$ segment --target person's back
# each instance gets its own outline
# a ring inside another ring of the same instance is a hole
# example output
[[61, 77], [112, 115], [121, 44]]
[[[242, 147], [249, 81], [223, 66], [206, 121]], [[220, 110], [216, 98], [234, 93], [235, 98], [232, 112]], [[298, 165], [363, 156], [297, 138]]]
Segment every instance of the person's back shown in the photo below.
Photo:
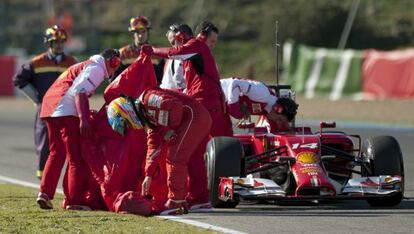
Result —
[[296, 115], [298, 105], [292, 100], [288, 98], [279, 98], [269, 90], [269, 89], [264, 83], [247, 79], [233, 78], [227, 78], [220, 81], [224, 93], [226, 97], [226, 102], [231, 116], [237, 119], [248, 118], [252, 115], [258, 115], [261, 121], [266, 120], [266, 124], [272, 133], [280, 131], [285, 131], [289, 129], [289, 123]]
[[189, 59], [184, 61], [184, 66], [188, 71], [184, 74], [186, 81], [186, 88], [187, 86], [186, 94], [198, 100], [208, 108], [220, 108], [220, 104], [221, 100], [219, 75], [214, 58], [210, 50], [205, 43], [195, 38], [191, 38], [182, 48], [182, 53], [186, 53], [188, 49], [188, 54], [198, 53]]
[[221, 86], [226, 97], [226, 102], [230, 107], [235, 104], [239, 102], [239, 97], [244, 96], [250, 100], [254, 102], [263, 103], [265, 110], [269, 113], [272, 107], [276, 102], [277, 98], [274, 94], [270, 92], [269, 88], [263, 83], [258, 81], [232, 77], [220, 80]]

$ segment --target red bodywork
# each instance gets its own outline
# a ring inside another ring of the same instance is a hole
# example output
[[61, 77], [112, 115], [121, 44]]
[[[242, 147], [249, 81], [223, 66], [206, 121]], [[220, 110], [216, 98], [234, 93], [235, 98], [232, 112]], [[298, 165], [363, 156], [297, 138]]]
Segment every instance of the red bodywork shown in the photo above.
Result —
[[[245, 174], [249, 174], [253, 172], [260, 171], [270, 162], [274, 161], [278, 162], [283, 161], [289, 161], [291, 171], [294, 177], [296, 184], [296, 188], [293, 194], [285, 194], [289, 197], [318, 196], [336, 196], [335, 187], [331, 183], [328, 177], [328, 173], [338, 173], [343, 175], [349, 173], [350, 166], [349, 161], [343, 160], [337, 158], [333, 159], [335, 166], [335, 170], [332, 168], [326, 168], [321, 161], [322, 154], [321, 147], [321, 143], [340, 149], [350, 154], [355, 151], [353, 142], [348, 135], [338, 132], [316, 133], [312, 133], [309, 127], [299, 128], [293, 128], [292, 131], [273, 134], [267, 132], [266, 128], [262, 127], [253, 127], [252, 125], [243, 127], [251, 130], [246, 134], [234, 134], [240, 140], [243, 146], [246, 156], [259, 154], [274, 149], [279, 149], [271, 153], [258, 156], [266, 159], [256, 163], [245, 163]], [[222, 179], [222, 184], [220, 194], [224, 194], [226, 188], [230, 188], [230, 180]], [[321, 130], [325, 127], [335, 127], [325, 123], [321, 123]], [[344, 169], [343, 171], [338, 170], [338, 165]], [[233, 198], [232, 193], [228, 198]]]
[[[321, 122], [319, 132], [312, 132], [309, 127], [296, 127], [293, 120], [290, 127], [278, 126], [279, 122], [268, 123], [268, 115], [259, 104], [254, 106], [252, 102], [244, 102], [243, 105], [251, 115], [259, 115], [256, 124], [246, 120], [239, 121], [237, 127], [246, 132], [234, 134], [234, 138], [214, 138], [209, 144], [206, 154], [209, 178], [210, 196], [214, 207], [235, 207], [241, 198], [245, 200], [313, 200], [338, 199], [366, 199], [371, 206], [394, 206], [400, 203], [404, 193], [403, 180], [404, 172], [401, 151], [396, 140], [389, 136], [367, 138], [362, 146], [360, 136], [347, 134], [343, 132], [332, 130], [326, 131], [327, 128], [336, 128], [336, 123]], [[275, 87], [277, 95], [283, 93], [286, 97], [295, 99], [292, 92], [279, 92], [281, 87]], [[361, 175], [353, 177], [353, 174]], [[383, 149], [385, 144], [387, 150]]]

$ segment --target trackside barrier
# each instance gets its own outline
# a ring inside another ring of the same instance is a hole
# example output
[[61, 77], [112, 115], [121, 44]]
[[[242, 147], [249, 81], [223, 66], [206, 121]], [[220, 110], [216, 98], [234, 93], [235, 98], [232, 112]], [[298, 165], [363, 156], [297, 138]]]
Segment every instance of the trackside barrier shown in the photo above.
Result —
[[284, 73], [283, 75], [285, 83], [290, 84], [297, 93], [309, 98], [320, 96], [326, 96], [333, 100], [337, 100], [345, 96], [355, 98], [360, 98], [362, 89], [361, 69], [362, 63], [362, 52], [355, 50], [344, 50], [342, 51], [333, 49], [319, 48], [296, 44], [289, 42], [284, 44], [283, 53]]
[[377, 99], [390, 98], [414, 98], [414, 48], [408, 49], [391, 51], [383, 52], [385, 51], [368, 50], [364, 52], [363, 75], [363, 90], [366, 98]]
[[283, 48], [284, 82], [290, 85], [297, 93], [309, 98], [320, 96], [328, 97], [332, 100], [337, 100], [343, 97], [349, 97], [355, 99], [384, 99], [389, 98], [414, 99], [414, 48], [400, 50], [388, 51], [366, 50], [362, 51], [352, 50], [339, 50], [313, 47], [287, 42]]
[[15, 72], [16, 60], [15, 56], [0, 55], [0, 60], [0, 96], [13, 96], [14, 94], [14, 87], [12, 81]]

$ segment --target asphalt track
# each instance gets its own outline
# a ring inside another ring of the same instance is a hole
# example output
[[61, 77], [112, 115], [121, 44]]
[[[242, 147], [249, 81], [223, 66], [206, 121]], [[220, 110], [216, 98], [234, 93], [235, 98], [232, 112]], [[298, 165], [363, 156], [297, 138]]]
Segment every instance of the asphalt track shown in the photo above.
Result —
[[[339, 122], [338, 128], [352, 134], [359, 134], [363, 137], [382, 135], [391, 135], [397, 138], [403, 151], [406, 177], [405, 186], [406, 186], [405, 199], [399, 206], [391, 208], [372, 208], [364, 201], [350, 201], [322, 203], [317, 204], [309, 203], [264, 204], [242, 203], [234, 209], [216, 209], [208, 213], [193, 213], [183, 216], [188, 222], [203, 223], [223, 227], [223, 232], [256, 233], [413, 233], [414, 227], [414, 182], [414, 145], [414, 128], [388, 127], [383, 127], [375, 125], [359, 124], [349, 124]], [[34, 176], [37, 161], [33, 147], [32, 127], [34, 118], [34, 108], [30, 106], [16, 107], [10, 102], [10, 106], [0, 105], [0, 183], [1, 176], [37, 184], [40, 182]], [[303, 121], [307, 124], [314, 125], [312, 121]], [[317, 131], [313, 126], [312, 130]]]

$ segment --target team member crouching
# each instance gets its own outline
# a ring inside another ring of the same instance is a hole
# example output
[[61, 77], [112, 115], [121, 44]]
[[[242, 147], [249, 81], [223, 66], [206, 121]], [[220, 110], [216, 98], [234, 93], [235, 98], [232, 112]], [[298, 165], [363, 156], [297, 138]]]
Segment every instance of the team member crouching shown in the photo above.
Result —
[[[108, 122], [107, 113], [107, 107], [111, 101], [121, 96], [126, 96], [138, 98], [145, 89], [157, 87], [156, 78], [150, 57], [141, 54], [141, 55], [112, 82], [108, 86], [105, 90], [104, 95], [105, 103], [94, 117], [92, 123], [94, 130], [94, 138], [82, 142], [83, 157], [88, 165], [94, 178], [98, 184], [100, 189], [99, 193], [94, 193], [90, 200], [96, 202], [100, 200], [99, 195], [103, 200], [107, 210], [120, 213], [130, 213], [145, 216], [151, 214], [152, 200], [141, 196], [141, 186], [144, 179], [144, 170], [147, 147], [147, 135], [144, 129], [130, 129], [122, 136], [113, 130]], [[152, 193], [155, 201], [160, 202], [153, 205], [162, 207], [167, 199], [166, 169], [164, 163], [158, 175], [153, 178], [153, 185], [158, 189]], [[96, 210], [98, 204], [91, 204]]]
[[264, 83], [252, 80], [235, 78], [220, 79], [222, 89], [225, 95], [226, 101], [230, 115], [237, 119], [247, 118], [251, 114], [260, 115], [264, 115], [268, 121], [267, 121], [270, 125], [270, 132], [285, 131], [289, 129], [289, 122], [293, 120], [297, 112], [298, 105], [292, 99], [286, 98], [279, 98], [274, 95]]
[[144, 127], [148, 129], [147, 145], [148, 143], [147, 159], [145, 169], [145, 177], [142, 187], [142, 194], [145, 196], [149, 195], [153, 189], [151, 185], [153, 176], [157, 174], [158, 168], [162, 166], [162, 150], [166, 150], [167, 183], [168, 191], [168, 199], [165, 203], [164, 207], [158, 207], [159, 213], [169, 215], [179, 215], [187, 212], [187, 206], [185, 198], [187, 191], [187, 184], [188, 168], [194, 166], [190, 164], [194, 157], [203, 157], [203, 155], [195, 153], [197, 147], [209, 133], [211, 126], [211, 119], [206, 108], [192, 98], [180, 93], [172, 91], [155, 88], [144, 91], [139, 99], [135, 99], [120, 97], [111, 102], [108, 108], [108, 119], [113, 129], [119, 133], [124, 134], [128, 126], [135, 129]]
[[90, 138], [92, 134], [92, 129], [89, 120], [90, 115], [88, 97], [92, 95], [96, 89], [106, 77], [109, 78], [120, 65], [119, 51], [112, 49], [107, 49], [99, 55], [95, 55], [83, 62], [74, 65], [64, 72], [59, 77], [48, 90], [43, 99], [40, 117], [46, 121], [48, 130], [50, 152], [41, 181], [37, 202], [42, 209], [52, 209], [53, 207], [51, 200], [54, 196], [60, 175], [66, 159], [68, 160], [67, 184], [65, 179], [63, 185], [65, 196], [63, 208], [68, 209], [91, 209], [86, 206], [85, 195], [89, 172], [86, 164], [81, 154], [81, 140]]

